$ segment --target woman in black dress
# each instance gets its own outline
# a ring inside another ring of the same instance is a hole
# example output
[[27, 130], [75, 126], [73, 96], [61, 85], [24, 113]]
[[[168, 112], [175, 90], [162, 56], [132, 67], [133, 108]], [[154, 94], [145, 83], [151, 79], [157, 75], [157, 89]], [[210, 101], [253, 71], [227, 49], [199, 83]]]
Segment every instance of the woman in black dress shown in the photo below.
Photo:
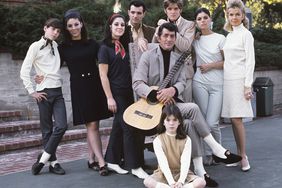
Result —
[[[99, 131], [99, 120], [107, 118], [111, 116], [111, 112], [108, 111], [106, 98], [102, 87], [98, 69], [96, 62], [99, 46], [95, 40], [87, 38], [87, 33], [83, 19], [77, 10], [71, 9], [65, 13], [63, 21], [64, 27], [63, 31], [64, 41], [59, 47], [59, 51], [61, 56], [61, 63], [65, 62], [70, 72], [70, 79], [71, 95], [73, 114], [73, 124], [76, 125], [85, 124], [87, 129], [87, 139], [89, 155], [88, 167], [99, 171], [100, 175], [104, 176], [108, 174], [107, 167], [102, 154], [102, 146]], [[99, 161], [95, 161], [95, 156], [96, 158]]]
[[142, 169], [143, 159], [143, 147], [138, 144], [139, 135], [134, 128], [126, 124], [123, 119], [123, 113], [127, 107], [134, 102], [133, 96], [131, 76], [128, 51], [129, 34], [126, 30], [126, 25], [124, 17], [119, 14], [113, 14], [108, 20], [105, 30], [105, 37], [100, 47], [98, 56], [99, 66], [99, 71], [103, 88], [107, 98], [108, 109], [115, 114], [109, 142], [106, 153], [105, 159], [107, 162], [109, 169], [121, 174], [125, 174], [129, 172], [121, 168], [120, 164], [123, 158], [124, 160], [125, 167], [131, 169], [131, 173], [136, 176], [143, 179], [149, 175]]

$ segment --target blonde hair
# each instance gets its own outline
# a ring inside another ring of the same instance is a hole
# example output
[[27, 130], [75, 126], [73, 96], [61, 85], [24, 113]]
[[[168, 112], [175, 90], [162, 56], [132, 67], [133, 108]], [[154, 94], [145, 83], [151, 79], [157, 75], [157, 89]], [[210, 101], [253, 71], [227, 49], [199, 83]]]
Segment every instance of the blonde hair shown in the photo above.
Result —
[[233, 29], [228, 19], [228, 9], [232, 8], [236, 8], [240, 9], [244, 17], [244, 19], [242, 21], [243, 25], [248, 29], [249, 29], [249, 21], [247, 17], [246, 16], [245, 6], [244, 5], [242, 1], [240, 0], [228, 0], [227, 4], [226, 13], [226, 22], [224, 26], [224, 30], [229, 31], [227, 32], [231, 32]]

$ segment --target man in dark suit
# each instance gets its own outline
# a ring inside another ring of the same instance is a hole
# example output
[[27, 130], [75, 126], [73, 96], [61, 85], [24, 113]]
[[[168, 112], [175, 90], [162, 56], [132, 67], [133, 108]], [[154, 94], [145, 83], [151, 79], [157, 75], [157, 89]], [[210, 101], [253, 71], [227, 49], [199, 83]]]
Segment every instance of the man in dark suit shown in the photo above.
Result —
[[130, 27], [130, 41], [135, 43], [137, 44], [139, 49], [143, 52], [147, 50], [148, 48], [148, 43], [151, 43], [153, 37], [155, 32], [155, 28], [147, 25], [143, 24], [143, 18], [145, 17], [146, 11], [146, 7], [143, 1], [139, 0], [134, 0], [130, 2], [128, 9], [128, 14], [129, 18], [128, 27]]

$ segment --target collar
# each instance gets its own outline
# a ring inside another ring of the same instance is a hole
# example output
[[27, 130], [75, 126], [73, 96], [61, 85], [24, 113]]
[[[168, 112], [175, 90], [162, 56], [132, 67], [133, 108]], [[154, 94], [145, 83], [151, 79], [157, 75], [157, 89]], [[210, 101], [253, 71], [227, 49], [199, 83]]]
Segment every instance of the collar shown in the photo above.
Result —
[[171, 134], [166, 131], [166, 133], [165, 131], [166, 135], [171, 136], [176, 136], [176, 134]]
[[[178, 26], [182, 20], [184, 18], [180, 15], [176, 21], [173, 23], [177, 25], [175, 26]], [[170, 22], [168, 18], [167, 17], [167, 21], [169, 21]]]
[[167, 54], [165, 55], [170, 55], [172, 50], [165, 50], [159, 45], [161, 51], [163, 55]]
[[41, 43], [44, 44], [46, 43], [45, 37], [42, 36], [40, 40]]
[[42, 45], [46, 45], [46, 43], [47, 45], [50, 44], [50, 45], [54, 46], [52, 45], [57, 44], [56, 41], [48, 39], [49, 40], [48, 44], [47, 41], [47, 40], [43, 35], [40, 40], [39, 40], [41, 44], [42, 42]]
[[53, 44], [53, 40], [48, 39], [43, 36], [40, 41], [42, 41], [43, 44], [42, 45], [40, 48], [40, 50], [43, 50], [46, 46], [47, 48], [48, 44], [50, 44], [51, 52], [51, 54], [55, 55]]
[[243, 28], [244, 28], [244, 26], [242, 22], [240, 25], [236, 26], [232, 26], [232, 27], [234, 31], [239, 30]]
[[[129, 20], [128, 25], [129, 26], [131, 27], [131, 31], [135, 31], [133, 30], [137, 31], [134, 29], [134, 27], [131, 23]], [[141, 32], [141, 31], [143, 27], [143, 23], [141, 22], [139, 29], [138, 28], [137, 33]]]

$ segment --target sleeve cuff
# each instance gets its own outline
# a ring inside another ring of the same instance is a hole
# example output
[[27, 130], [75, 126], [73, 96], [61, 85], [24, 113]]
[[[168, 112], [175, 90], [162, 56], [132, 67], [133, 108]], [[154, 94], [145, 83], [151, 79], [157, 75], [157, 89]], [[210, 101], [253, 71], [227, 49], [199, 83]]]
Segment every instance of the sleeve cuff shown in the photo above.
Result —
[[178, 89], [174, 86], [171, 86], [175, 89], [175, 93], [174, 97], [178, 97], [179, 91], [178, 93]]
[[153, 90], [148, 94], [147, 98], [150, 102], [154, 103], [158, 101], [157, 96], [157, 90]]

